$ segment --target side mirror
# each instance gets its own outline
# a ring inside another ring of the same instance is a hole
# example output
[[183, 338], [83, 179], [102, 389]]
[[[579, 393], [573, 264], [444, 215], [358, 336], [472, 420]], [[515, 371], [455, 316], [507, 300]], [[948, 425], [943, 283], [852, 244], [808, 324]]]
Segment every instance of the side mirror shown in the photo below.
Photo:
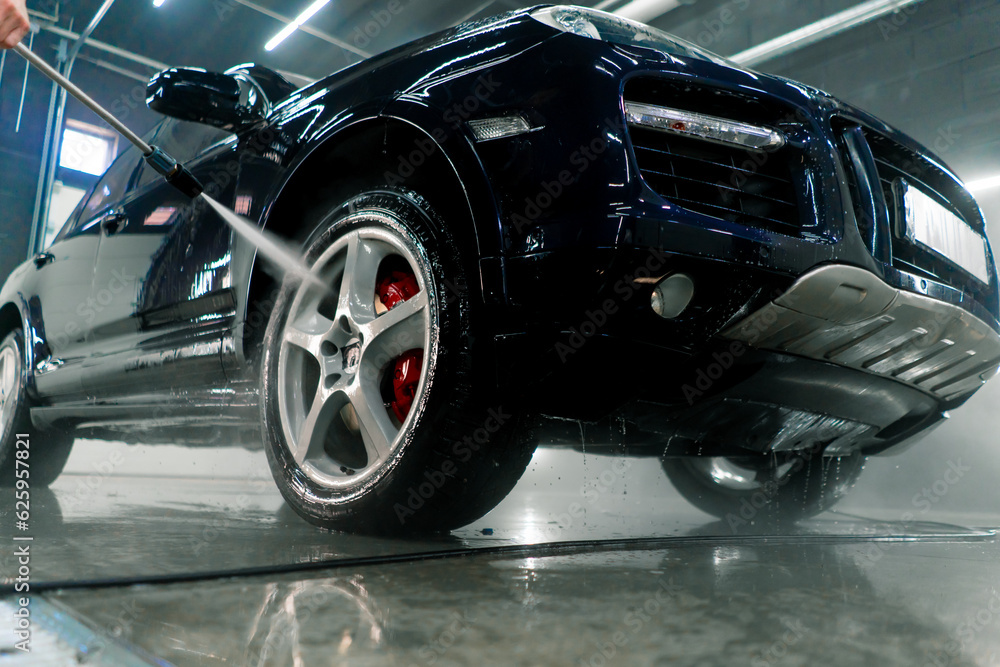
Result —
[[150, 109], [170, 117], [214, 126], [230, 131], [236, 131], [248, 124], [260, 119], [261, 115], [252, 102], [248, 102], [239, 82], [236, 77], [195, 68], [171, 68], [154, 75], [147, 87], [147, 104]]

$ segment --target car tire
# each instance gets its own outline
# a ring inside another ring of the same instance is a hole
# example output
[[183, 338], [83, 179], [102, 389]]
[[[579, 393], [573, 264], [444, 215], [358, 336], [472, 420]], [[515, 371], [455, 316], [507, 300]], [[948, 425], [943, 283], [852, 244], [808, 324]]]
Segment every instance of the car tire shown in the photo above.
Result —
[[[40, 431], [32, 426], [30, 415], [30, 404], [26, 389], [27, 385], [23, 333], [18, 329], [7, 335], [0, 344], [0, 487], [15, 487], [18, 470], [28, 470], [28, 483], [33, 487], [47, 486], [54, 482], [61, 473], [69, 457], [74, 439], [71, 434], [53, 430]], [[28, 434], [30, 449], [17, 446], [18, 434]], [[17, 467], [17, 460], [22, 460], [27, 466]]]
[[792, 522], [812, 517], [830, 508], [843, 497], [859, 476], [865, 463], [865, 457], [857, 453], [840, 457], [825, 457], [820, 454], [787, 453], [778, 455], [737, 457], [667, 457], [662, 459], [663, 469], [680, 494], [698, 509], [728, 522], [734, 530], [751, 525]]
[[475, 373], [471, 315], [472, 305], [459, 252], [445, 224], [422, 198], [404, 190], [389, 189], [366, 192], [340, 204], [324, 206], [308, 225], [314, 230], [304, 244], [304, 262], [326, 287], [326, 293], [308, 280], [288, 275], [283, 282], [263, 340], [261, 399], [264, 443], [272, 473], [284, 498], [299, 515], [319, 526], [339, 530], [380, 534], [446, 531], [466, 525], [484, 515], [509, 493], [527, 466], [534, 449], [532, 434], [516, 411], [500, 403], [486, 373]]

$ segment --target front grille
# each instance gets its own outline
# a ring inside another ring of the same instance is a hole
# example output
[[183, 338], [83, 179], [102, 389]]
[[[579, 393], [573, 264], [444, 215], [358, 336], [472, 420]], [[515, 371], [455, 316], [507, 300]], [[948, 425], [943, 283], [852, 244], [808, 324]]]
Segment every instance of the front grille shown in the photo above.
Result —
[[[803, 226], [815, 226], [817, 210], [809, 160], [801, 149], [787, 145], [775, 151], [758, 151], [683, 136], [630, 124], [629, 133], [637, 167], [646, 184], [664, 199], [688, 210], [729, 222], [794, 236], [800, 235]], [[724, 90], [684, 81], [655, 77], [637, 77], [626, 82], [624, 97], [629, 101], [683, 110], [781, 130], [788, 136], [803, 138], [807, 132], [795, 110], [781, 102], [742, 91]]]
[[730, 222], [766, 229], [792, 235], [798, 234], [801, 226], [797, 192], [789, 162], [773, 153], [754, 153], [746, 150], [674, 135], [655, 130], [633, 126], [630, 133], [638, 168], [646, 183], [663, 198], [690, 210]]
[[879, 182], [888, 211], [891, 233], [892, 265], [898, 269], [954, 287], [976, 297], [982, 297], [992, 290], [947, 260], [906, 239], [902, 218], [903, 212], [901, 203], [896, 201], [892, 183], [902, 179], [950, 210], [982, 235], [984, 226], [979, 209], [969, 195], [950, 176], [921, 155], [870, 129], [863, 128], [877, 168]]

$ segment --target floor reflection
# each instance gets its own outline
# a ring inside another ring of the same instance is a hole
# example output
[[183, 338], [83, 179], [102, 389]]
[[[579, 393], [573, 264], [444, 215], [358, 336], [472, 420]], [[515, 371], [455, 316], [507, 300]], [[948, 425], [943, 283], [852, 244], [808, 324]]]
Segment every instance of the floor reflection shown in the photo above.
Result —
[[[873, 559], [867, 542], [704, 545], [515, 559], [481, 556], [359, 568], [344, 574], [250, 578], [234, 581], [58, 594], [57, 599], [81, 616], [149, 652], [177, 664], [216, 665], [403, 664], [676, 664], [685, 665], [780, 664], [786, 655], [794, 654], [798, 664], [918, 664], [989, 665], [1000, 649], [995, 626], [965, 627], [962, 610], [989, 609], [994, 593], [981, 583], [1000, 580], [1000, 543], [991, 539], [977, 542], [899, 543]], [[132, 610], [123, 624], [121, 609]]]
[[[185, 451], [199, 476], [142, 476], [139, 468], [102, 476], [80, 473], [63, 475], [51, 489], [32, 490], [33, 584], [42, 586], [214, 575], [329, 563], [343, 560], [471, 548], [599, 540], [670, 539], [820, 536], [897, 537], [904, 534], [966, 536], [964, 531], [927, 522], [900, 523], [900, 511], [830, 512], [793, 525], [771, 525], [764, 521], [719, 521], [691, 506], [672, 487], [656, 459], [615, 459], [567, 450], [541, 449], [513, 493], [482, 520], [449, 534], [413, 539], [396, 539], [335, 533], [312, 527], [287, 508], [270, 479], [245, 472], [229, 477], [199, 464], [200, 450]], [[0, 520], [9, 521], [10, 507], [0, 507]], [[10, 551], [0, 557], [8, 565]], [[14, 570], [5, 567], [2, 577]]]

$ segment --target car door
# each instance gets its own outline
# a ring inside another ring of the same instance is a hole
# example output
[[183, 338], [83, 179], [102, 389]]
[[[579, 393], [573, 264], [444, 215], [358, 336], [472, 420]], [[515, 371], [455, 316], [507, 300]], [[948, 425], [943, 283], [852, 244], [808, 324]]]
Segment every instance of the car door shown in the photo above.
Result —
[[140, 160], [139, 151], [131, 149], [121, 154], [101, 178], [88, 196], [84, 198], [50, 246], [34, 258], [36, 275], [30, 295], [26, 295], [29, 308], [42, 329], [39, 333], [46, 343], [48, 354], [36, 360], [35, 379], [37, 391], [47, 399], [64, 400], [82, 397], [85, 389], [83, 379], [85, 366], [94, 349], [93, 328], [98, 319], [100, 306], [92, 300], [92, 286], [102, 230], [110, 203], [121, 198], [135, 174]]
[[[225, 381], [220, 352], [223, 333], [231, 328], [235, 312], [231, 271], [231, 230], [200, 200], [193, 201], [175, 189], [147, 165], [142, 164], [135, 187], [110, 213], [99, 245], [91, 297], [100, 307], [93, 329], [95, 354], [89, 362], [84, 384], [97, 397], [164, 391], [203, 384], [210, 385]], [[150, 141], [187, 166], [206, 186], [215, 184], [216, 198], [229, 206], [234, 188], [219, 177], [225, 173], [234, 184], [235, 137], [217, 128], [170, 119], [162, 122]]]

